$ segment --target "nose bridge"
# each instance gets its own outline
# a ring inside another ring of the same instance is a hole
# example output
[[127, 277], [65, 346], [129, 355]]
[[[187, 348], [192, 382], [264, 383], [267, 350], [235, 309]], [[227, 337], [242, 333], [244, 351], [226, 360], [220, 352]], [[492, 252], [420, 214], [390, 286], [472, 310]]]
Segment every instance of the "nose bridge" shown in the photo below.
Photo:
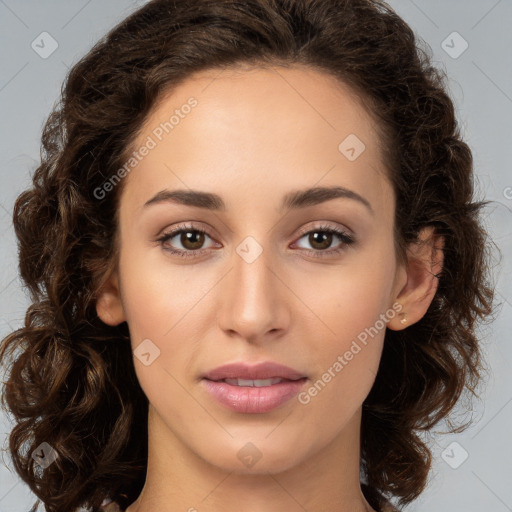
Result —
[[221, 327], [226, 330], [235, 331], [244, 338], [258, 338], [271, 330], [283, 327], [283, 304], [279, 297], [282, 291], [279, 281], [275, 275], [275, 259], [271, 257], [270, 249], [265, 247], [254, 236], [248, 236], [237, 245], [233, 254], [233, 269], [226, 281], [223, 293], [221, 321]]

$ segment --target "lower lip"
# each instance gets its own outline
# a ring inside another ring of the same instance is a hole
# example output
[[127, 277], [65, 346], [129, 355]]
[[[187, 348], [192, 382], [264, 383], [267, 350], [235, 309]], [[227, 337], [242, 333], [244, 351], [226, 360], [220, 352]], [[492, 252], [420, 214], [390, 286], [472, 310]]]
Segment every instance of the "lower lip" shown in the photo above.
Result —
[[225, 382], [217, 381], [213, 381], [206, 379], [202, 380], [207, 390], [219, 403], [236, 412], [243, 413], [266, 413], [278, 407], [297, 395], [307, 379], [303, 378], [295, 381], [285, 381], [269, 386], [259, 387], [239, 386], [231, 385]]

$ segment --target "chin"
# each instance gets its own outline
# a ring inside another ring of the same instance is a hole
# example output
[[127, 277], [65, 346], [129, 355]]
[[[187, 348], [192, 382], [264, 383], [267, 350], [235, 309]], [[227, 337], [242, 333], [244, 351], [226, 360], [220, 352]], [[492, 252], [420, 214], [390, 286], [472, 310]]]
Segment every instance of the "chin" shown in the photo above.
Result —
[[296, 446], [291, 446], [277, 445], [264, 440], [255, 442], [245, 441], [243, 442], [232, 440], [231, 446], [217, 450], [213, 453], [203, 454], [203, 458], [213, 465], [227, 472], [232, 472], [236, 474], [258, 475], [273, 474], [284, 472], [301, 463], [306, 454], [298, 451]]

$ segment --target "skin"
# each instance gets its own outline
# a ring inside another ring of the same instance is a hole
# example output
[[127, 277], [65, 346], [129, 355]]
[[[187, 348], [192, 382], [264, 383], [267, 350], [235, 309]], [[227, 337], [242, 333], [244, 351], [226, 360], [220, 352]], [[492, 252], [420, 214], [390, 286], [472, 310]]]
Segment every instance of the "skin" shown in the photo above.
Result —
[[[322, 72], [303, 67], [214, 70], [197, 73], [162, 98], [152, 111], [132, 148], [140, 148], [158, 125], [193, 97], [199, 102], [124, 179], [119, 211], [119, 265], [103, 286], [97, 302], [97, 313], [107, 325], [128, 322], [133, 350], [147, 338], [161, 351], [148, 367], [134, 356], [135, 371], [149, 402], [149, 456], [145, 488], [127, 512], [149, 512], [153, 510], [215, 512], [242, 509], [247, 512], [302, 511], [361, 512], [371, 510], [361, 491], [359, 478], [361, 406], [372, 387], [381, 357], [385, 329], [380, 330], [307, 405], [294, 398], [266, 414], [241, 414], [227, 409], [205, 392], [200, 375], [223, 364], [236, 361], [257, 362], [271, 360], [290, 366], [308, 377], [304, 390], [316, 382], [351, 345], [357, 336], [398, 303], [407, 316], [396, 314], [386, 322], [389, 329], [405, 329], [424, 315], [434, 295], [442, 259], [442, 244], [427, 227], [420, 236], [427, 243], [410, 245], [407, 264], [399, 264], [393, 242], [394, 194], [384, 166], [374, 121], [352, 90]], [[344, 197], [286, 212], [278, 210], [284, 195], [303, 188], [337, 185], [354, 191], [370, 203], [372, 211], [359, 201]], [[163, 189], [192, 189], [219, 194], [227, 206], [224, 211], [212, 211], [168, 201], [142, 206]], [[196, 247], [178, 235], [162, 244], [157, 239], [183, 221], [208, 232]], [[334, 234], [326, 243], [305, 234], [322, 225], [341, 228], [354, 236], [356, 242], [347, 246]], [[337, 147], [350, 134], [356, 134], [367, 148], [352, 162]], [[250, 264], [235, 251], [248, 235], [255, 239], [263, 252]], [[246, 467], [236, 455], [250, 441], [262, 457], [251, 467]], [[191, 252], [203, 249], [202, 254], [187, 259], [168, 253], [167, 247]], [[342, 251], [319, 258], [320, 252], [338, 248]]]

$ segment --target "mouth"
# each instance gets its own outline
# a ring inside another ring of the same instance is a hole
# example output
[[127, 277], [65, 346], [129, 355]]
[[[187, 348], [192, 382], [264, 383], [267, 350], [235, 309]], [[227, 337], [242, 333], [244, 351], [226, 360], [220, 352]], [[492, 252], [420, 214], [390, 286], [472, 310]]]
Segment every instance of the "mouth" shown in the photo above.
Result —
[[232, 386], [245, 387], [267, 387], [284, 382], [293, 382], [306, 379], [305, 377], [298, 379], [288, 379], [277, 377], [273, 378], [263, 379], [250, 379], [232, 378], [216, 380], [207, 379], [205, 380], [210, 380], [213, 382], [224, 382]]
[[300, 392], [308, 377], [293, 369], [273, 362], [266, 362], [251, 366], [244, 363], [233, 363], [219, 367], [202, 376], [201, 381], [209, 395], [226, 408], [239, 413], [264, 413], [269, 412], [288, 402], [291, 398]]

